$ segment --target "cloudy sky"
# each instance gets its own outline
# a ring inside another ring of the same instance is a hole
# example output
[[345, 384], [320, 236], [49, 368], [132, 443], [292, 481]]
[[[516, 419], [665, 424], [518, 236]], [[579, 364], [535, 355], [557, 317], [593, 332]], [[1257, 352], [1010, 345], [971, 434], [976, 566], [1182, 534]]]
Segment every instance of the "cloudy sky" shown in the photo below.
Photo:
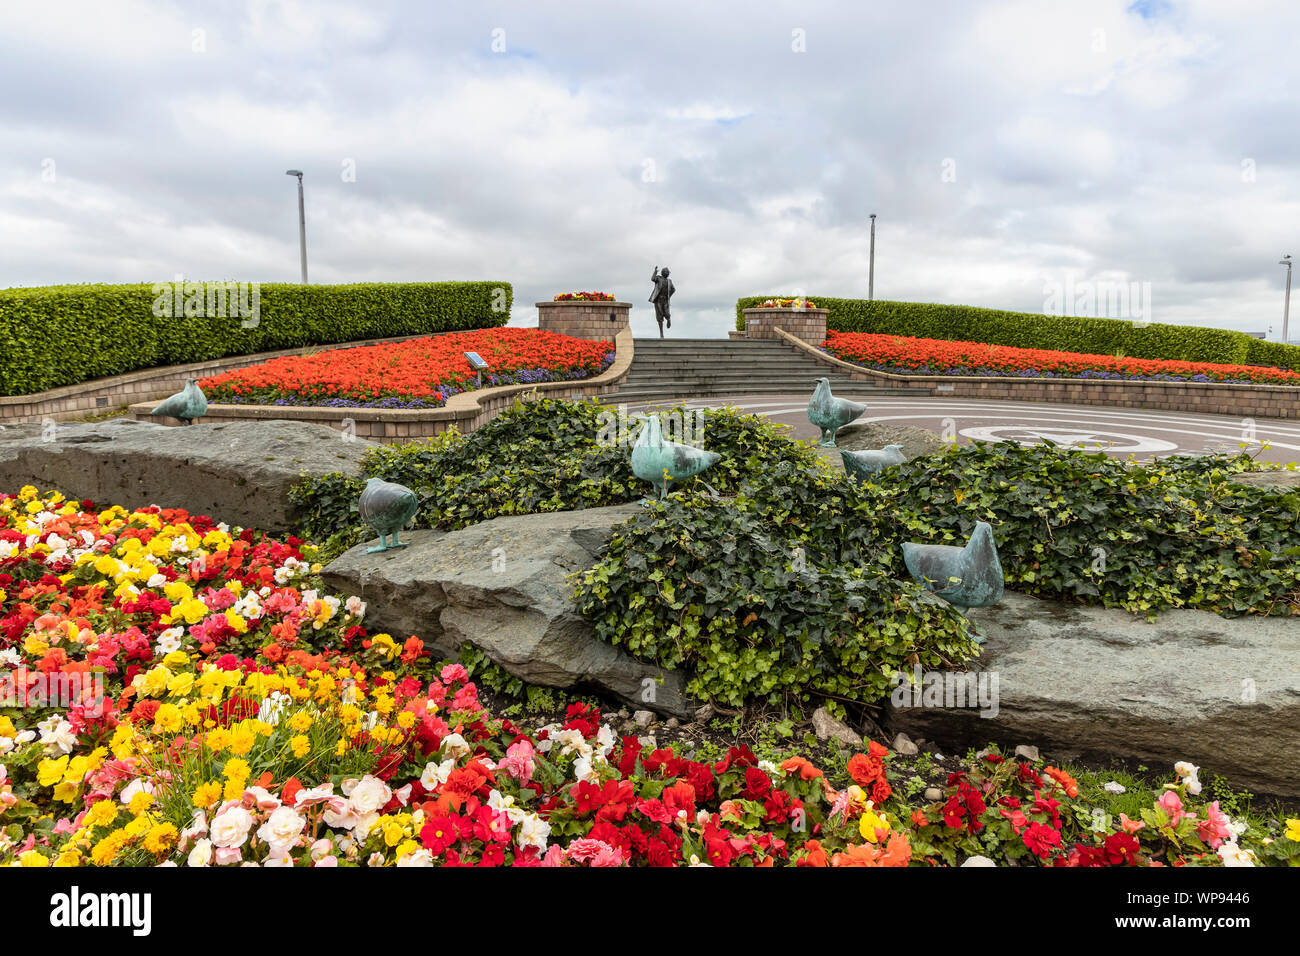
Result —
[[189, 278], [298, 280], [296, 188], [284, 169], [305, 170], [309, 268], [313, 282], [509, 279], [516, 287], [515, 323], [536, 322], [533, 302], [570, 289], [602, 289], [634, 303], [634, 330], [653, 328], [648, 277], [655, 263], [673, 268], [675, 330], [723, 335], [737, 296], [780, 292], [866, 296], [869, 213], [877, 212], [876, 297], [1044, 311], [1054, 290], [1128, 286], [1132, 317], [1260, 331], [1281, 328], [1285, 252], [1300, 254], [1300, 10], [1282, 0], [1033, 0], [900, 3], [828, 2], [428, 2], [424, 0], [49, 0], [0, 5], [0, 286]]

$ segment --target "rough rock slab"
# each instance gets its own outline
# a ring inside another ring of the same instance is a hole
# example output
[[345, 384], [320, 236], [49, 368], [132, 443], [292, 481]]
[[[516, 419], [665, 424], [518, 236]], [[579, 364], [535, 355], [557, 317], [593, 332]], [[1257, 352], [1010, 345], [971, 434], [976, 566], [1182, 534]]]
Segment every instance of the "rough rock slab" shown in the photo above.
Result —
[[[859, 451], [863, 450], [880, 449], [892, 444], [903, 445], [903, 455], [909, 460], [941, 451], [946, 446], [938, 434], [923, 428], [888, 422], [876, 422], [859, 420], [840, 429], [836, 437], [836, 444], [839, 449]], [[867, 415], [871, 414], [869, 405]]]
[[981, 746], [993, 740], [1010, 746], [1029, 741], [1045, 749], [1052, 758], [1127, 759], [1169, 771], [1176, 760], [1188, 760], [1255, 792], [1291, 797], [1300, 796], [1300, 619], [1250, 617], [1226, 619], [1204, 611], [1165, 611], [1154, 624], [1121, 610], [1066, 605], [1008, 592], [999, 606], [970, 612], [988, 638], [975, 669], [997, 677], [997, 716], [981, 719], [977, 710], [932, 706], [889, 707], [889, 728], [950, 746]]
[[685, 695], [682, 675], [636, 659], [595, 637], [591, 625], [574, 611], [568, 573], [590, 567], [613, 528], [641, 510], [636, 504], [566, 512], [500, 517], [452, 532], [419, 531], [409, 534], [410, 548], [367, 555], [373, 540], [347, 551], [323, 570], [324, 581], [333, 589], [361, 596], [367, 603], [366, 626], [402, 638], [414, 633], [438, 653], [454, 657], [468, 640], [509, 672], [530, 684], [563, 688], [591, 686], [641, 708], [686, 718], [695, 710]]
[[1243, 472], [1232, 476], [1231, 480], [1238, 483], [1252, 485], [1257, 487], [1280, 490], [1285, 490], [1300, 487], [1300, 471], [1286, 470], [1269, 470], [1256, 472]]
[[350, 438], [327, 426], [291, 421], [228, 422], [171, 427], [123, 418], [99, 423], [59, 423], [16, 425], [0, 429], [0, 488], [14, 492], [26, 484], [104, 505], [177, 507], [233, 525], [282, 534], [296, 527], [297, 516], [288, 499], [288, 490], [301, 481], [301, 474], [359, 473], [359, 460], [371, 442]]

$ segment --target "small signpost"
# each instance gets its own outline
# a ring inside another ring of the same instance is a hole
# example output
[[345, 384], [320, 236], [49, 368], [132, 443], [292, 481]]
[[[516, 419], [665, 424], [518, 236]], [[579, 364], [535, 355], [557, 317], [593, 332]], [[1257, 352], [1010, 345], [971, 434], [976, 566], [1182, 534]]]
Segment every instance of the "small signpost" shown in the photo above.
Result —
[[488, 369], [489, 365], [479, 356], [477, 352], [464, 352], [464, 356], [475, 371], [477, 376], [477, 386], [482, 387], [482, 371]]

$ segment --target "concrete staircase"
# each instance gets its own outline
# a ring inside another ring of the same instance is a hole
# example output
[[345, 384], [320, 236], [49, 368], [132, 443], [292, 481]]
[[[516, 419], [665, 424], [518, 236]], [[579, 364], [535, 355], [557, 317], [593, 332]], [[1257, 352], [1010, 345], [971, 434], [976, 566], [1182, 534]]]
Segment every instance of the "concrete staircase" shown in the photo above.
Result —
[[811, 396], [818, 378], [828, 377], [833, 394], [842, 397], [900, 395], [918, 396], [918, 390], [877, 386], [869, 381], [858, 381], [777, 340], [683, 339], [653, 339], [635, 339], [633, 361], [626, 380], [613, 392], [600, 397], [603, 404], [629, 404], [711, 396], [776, 395]]

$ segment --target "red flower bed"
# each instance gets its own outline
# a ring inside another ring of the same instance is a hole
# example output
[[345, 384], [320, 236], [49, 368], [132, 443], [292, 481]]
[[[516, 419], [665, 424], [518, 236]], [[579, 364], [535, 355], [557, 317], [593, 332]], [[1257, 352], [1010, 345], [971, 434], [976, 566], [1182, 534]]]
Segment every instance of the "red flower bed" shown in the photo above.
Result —
[[450, 395], [477, 387], [475, 374], [463, 353], [476, 351], [490, 366], [483, 376], [483, 387], [587, 378], [604, 370], [613, 359], [613, 343], [583, 340], [539, 329], [494, 328], [433, 336], [411, 340], [279, 358], [205, 379], [201, 384], [210, 401], [244, 404], [426, 408], [441, 407]]
[[1300, 372], [1240, 365], [1129, 358], [1104, 355], [1022, 348], [967, 342], [877, 334], [830, 331], [824, 347], [827, 352], [840, 359], [874, 369], [902, 374], [995, 376], [1098, 379], [1124, 381], [1176, 381], [1300, 385]]

